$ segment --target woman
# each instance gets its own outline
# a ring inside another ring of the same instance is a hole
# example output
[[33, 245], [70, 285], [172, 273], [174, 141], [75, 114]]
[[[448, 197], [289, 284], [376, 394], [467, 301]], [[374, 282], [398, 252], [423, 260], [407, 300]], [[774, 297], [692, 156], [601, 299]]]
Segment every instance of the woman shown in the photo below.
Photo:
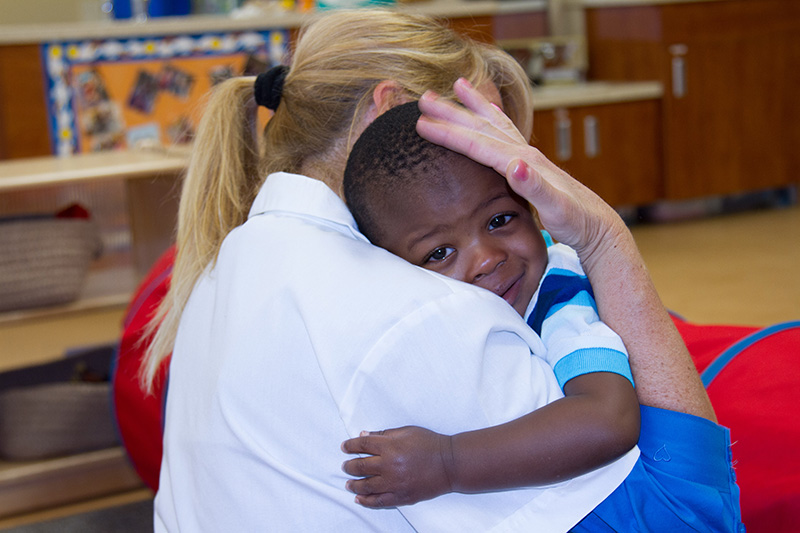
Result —
[[[170, 291], [154, 323], [162, 321], [151, 348], [145, 380], [150, 381], [173, 346], [160, 488], [156, 501], [156, 530], [319, 530], [394, 530], [534, 526], [540, 531], [568, 529], [604, 499], [627, 474], [631, 462], [622, 460], [563, 485], [473, 496], [453, 494], [409, 508], [379, 512], [356, 506], [345, 489], [338, 444], [363, 429], [413, 424], [448, 433], [489, 426], [518, 417], [562, 396], [548, 366], [529, 354], [541, 344], [511, 307], [492, 295], [418, 271], [368, 243], [358, 232], [340, 196], [342, 174], [349, 148], [370, 121], [393, 105], [420, 97], [428, 89], [451, 95], [453, 82], [462, 75], [509, 114], [524, 138], [529, 137], [532, 115], [530, 92], [523, 70], [500, 50], [466, 41], [425, 18], [383, 11], [329, 13], [305, 29], [298, 43], [288, 75], [269, 81], [258, 99], [276, 112], [265, 129], [261, 156], [253, 140], [253, 79], [233, 79], [216, 91], [203, 118], [183, 192], [179, 215], [178, 252]], [[553, 236], [578, 248], [590, 272], [603, 316], [629, 345], [635, 375], [650, 374], [638, 390], [641, 402], [713, 418], [701, 387], [698, 391], [688, 369], [691, 365], [654, 292], [628, 232], [610, 208], [531, 149], [518, 165], [519, 139], [499, 127], [500, 136], [477, 140], [460, 129], [470, 118], [432, 125], [429, 133], [436, 142], [459, 144], [473, 158], [526, 179], [520, 190], [536, 204]], [[481, 145], [498, 152], [488, 157]]]

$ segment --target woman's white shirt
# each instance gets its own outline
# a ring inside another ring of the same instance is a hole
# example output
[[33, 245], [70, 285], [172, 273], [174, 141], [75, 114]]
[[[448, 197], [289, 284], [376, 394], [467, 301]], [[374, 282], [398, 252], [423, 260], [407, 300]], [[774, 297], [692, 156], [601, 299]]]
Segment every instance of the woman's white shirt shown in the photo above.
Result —
[[374, 246], [361, 235], [344, 203], [323, 182], [280, 172], [269, 176], [253, 205], [247, 222], [227, 236], [215, 265], [200, 278], [183, 313], [171, 364], [160, 488], [156, 498], [155, 531], [520, 531], [567, 531], [620, 484], [639, 455], [636, 448], [615, 463], [579, 478], [551, 486], [476, 495], [451, 494], [412, 506], [378, 511], [359, 507], [346, 489], [339, 443], [363, 430], [418, 425], [447, 434], [494, 425], [519, 417], [562, 396], [552, 370], [541, 357], [545, 347], [510, 305], [490, 292], [417, 268]]

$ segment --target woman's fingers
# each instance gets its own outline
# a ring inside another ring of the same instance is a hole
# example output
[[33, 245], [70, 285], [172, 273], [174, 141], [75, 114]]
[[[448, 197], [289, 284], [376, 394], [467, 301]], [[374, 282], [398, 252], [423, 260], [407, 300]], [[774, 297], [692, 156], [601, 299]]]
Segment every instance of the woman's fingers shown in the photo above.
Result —
[[535, 150], [525, 140], [513, 124], [498, 107], [492, 104], [478, 91], [473, 88], [464, 80], [459, 80], [455, 86], [457, 94], [464, 102], [467, 107], [460, 106], [453, 102], [427, 92], [418, 103], [423, 114], [417, 124], [417, 131], [425, 139], [460, 153], [486, 166], [493, 168], [504, 175], [511, 161], [527, 151]]
[[[521, 134], [516, 126], [512, 121], [497, 104], [490, 102], [482, 92], [474, 88], [466, 79], [460, 78], [454, 85], [454, 91], [456, 95], [465, 107], [477, 115], [485, 119], [486, 123], [497, 129], [496, 133], [512, 142], [528, 145], [528, 140]], [[488, 127], [483, 129], [488, 132]]]

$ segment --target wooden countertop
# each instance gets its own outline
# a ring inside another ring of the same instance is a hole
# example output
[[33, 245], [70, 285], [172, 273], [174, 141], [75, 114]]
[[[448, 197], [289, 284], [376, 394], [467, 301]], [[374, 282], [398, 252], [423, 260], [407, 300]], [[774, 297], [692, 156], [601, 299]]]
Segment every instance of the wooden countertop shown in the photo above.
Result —
[[534, 89], [534, 110], [538, 111], [564, 107], [573, 107], [662, 98], [664, 88], [660, 82], [605, 82], [599, 81], [570, 85], [555, 85], [541, 87]]
[[[123, 38], [142, 36], [196, 34], [220, 32], [295, 28], [314, 15], [276, 10], [272, 12], [249, 17], [210, 15], [193, 15], [182, 17], [151, 18], [144, 23], [126, 20], [97, 21], [78, 23], [56, 23], [0, 26], [0, 45], [23, 44], [73, 40]], [[396, 5], [395, 9], [427, 14], [432, 16], [453, 18], [460, 17], [543, 11], [547, 11], [547, 0], [427, 0]]]
[[618, 7], [643, 6], [688, 3], [711, 2], [725, 1], [723, 0], [565, 0], [565, 3], [575, 6], [587, 8]]

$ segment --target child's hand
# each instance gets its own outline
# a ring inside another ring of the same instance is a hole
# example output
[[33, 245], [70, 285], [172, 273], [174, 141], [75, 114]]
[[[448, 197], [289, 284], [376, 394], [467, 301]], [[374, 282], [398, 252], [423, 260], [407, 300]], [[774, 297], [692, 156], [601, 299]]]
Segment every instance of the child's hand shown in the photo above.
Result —
[[356, 502], [366, 507], [379, 508], [409, 505], [453, 491], [450, 480], [453, 464], [451, 438], [419, 427], [409, 426], [401, 428], [374, 432], [363, 432], [362, 436], [345, 441], [342, 445], [343, 452], [353, 454], [367, 454], [371, 456], [347, 460], [342, 468], [348, 474], [361, 478], [347, 481], [346, 488], [356, 494]]

